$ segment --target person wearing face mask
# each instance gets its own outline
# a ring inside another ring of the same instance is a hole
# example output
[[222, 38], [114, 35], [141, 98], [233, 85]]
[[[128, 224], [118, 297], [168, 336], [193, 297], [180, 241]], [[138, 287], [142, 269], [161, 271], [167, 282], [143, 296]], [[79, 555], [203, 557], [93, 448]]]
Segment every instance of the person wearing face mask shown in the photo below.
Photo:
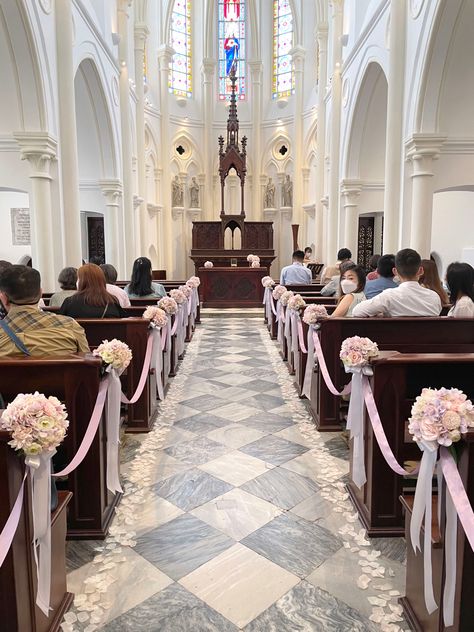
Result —
[[340, 284], [342, 295], [335, 310], [331, 317], [352, 317], [354, 307], [366, 300], [364, 291], [366, 280], [366, 272], [362, 266], [354, 265], [345, 268], [341, 276]]

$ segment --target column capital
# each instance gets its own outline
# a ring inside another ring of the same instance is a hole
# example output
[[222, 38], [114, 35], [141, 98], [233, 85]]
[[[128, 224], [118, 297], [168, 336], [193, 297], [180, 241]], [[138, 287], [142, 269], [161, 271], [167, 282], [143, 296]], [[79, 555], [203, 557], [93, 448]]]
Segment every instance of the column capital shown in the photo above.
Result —
[[135, 210], [140, 207], [143, 202], [144, 202], [144, 198], [137, 195], [134, 195], [133, 198], [133, 204], [134, 210]]
[[315, 30], [315, 36], [318, 41], [318, 43], [327, 43], [328, 36], [329, 30], [328, 23], [326, 22], [319, 22]]
[[157, 54], [160, 67], [160, 71], [161, 70], [169, 71], [169, 64], [170, 64], [175, 51], [170, 45], [164, 44], [158, 48]]
[[328, 209], [329, 207], [329, 197], [326, 195], [320, 199], [320, 202], [324, 208]]
[[134, 31], [135, 45], [139, 44], [143, 47], [145, 43], [149, 34], [149, 29], [145, 23], [137, 22], [134, 27]]
[[416, 160], [424, 158], [438, 159], [442, 146], [446, 140], [445, 136], [434, 134], [413, 134], [411, 138], [405, 142], [406, 160]]
[[348, 203], [355, 200], [360, 194], [362, 190], [361, 184], [359, 180], [354, 180], [346, 179], [341, 181], [340, 185], [341, 187], [341, 195], [345, 196]]
[[203, 75], [211, 77], [214, 75], [217, 64], [217, 60], [210, 58], [203, 58], [201, 66], [201, 71]]
[[100, 180], [99, 184], [108, 206], [119, 206], [119, 201], [122, 195], [122, 184], [120, 180], [112, 179], [107, 180]]
[[124, 13], [127, 17], [128, 19], [129, 15], [129, 10], [132, 5], [132, 0], [119, 0], [118, 4], [117, 5], [118, 11]]
[[299, 45], [298, 45], [289, 50], [289, 54], [291, 57], [293, 65], [294, 63], [295, 70], [299, 71], [303, 71], [303, 66], [306, 54], [306, 49]]
[[315, 217], [316, 207], [314, 203], [310, 204], [304, 204], [303, 207], [303, 211], [310, 217], [314, 219]]
[[261, 80], [261, 76], [263, 71], [263, 62], [260, 60], [253, 60], [248, 62], [248, 65], [250, 69], [252, 80], [254, 82]]
[[163, 210], [163, 206], [161, 205], [154, 204], [150, 203], [147, 204], [147, 209], [150, 216], [151, 217], [155, 217], [159, 215]]
[[56, 159], [57, 151], [57, 141], [46, 132], [19, 132], [12, 134], [20, 148], [22, 160], [28, 160], [34, 171], [29, 177], [45, 178], [50, 179], [50, 164], [52, 160]]

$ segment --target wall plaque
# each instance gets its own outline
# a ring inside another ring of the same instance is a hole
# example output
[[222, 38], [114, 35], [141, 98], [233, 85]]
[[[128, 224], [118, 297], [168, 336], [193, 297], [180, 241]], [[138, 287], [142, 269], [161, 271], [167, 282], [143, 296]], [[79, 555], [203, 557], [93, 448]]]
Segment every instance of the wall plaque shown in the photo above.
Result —
[[30, 208], [11, 208], [12, 243], [14, 245], [31, 245], [30, 220]]

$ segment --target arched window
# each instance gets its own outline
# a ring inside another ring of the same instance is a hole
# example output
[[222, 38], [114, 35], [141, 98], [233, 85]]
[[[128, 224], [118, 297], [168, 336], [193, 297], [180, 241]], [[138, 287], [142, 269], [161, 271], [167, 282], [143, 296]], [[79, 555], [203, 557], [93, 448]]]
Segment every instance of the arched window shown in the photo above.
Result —
[[218, 47], [219, 69], [219, 100], [229, 99], [231, 88], [231, 83], [228, 76], [233, 64], [236, 70], [238, 95], [238, 99], [244, 99], [246, 92], [245, 82], [246, 78], [245, 68], [246, 54], [246, 0], [218, 0]]
[[191, 35], [191, 0], [175, 0], [171, 16], [170, 33], [170, 44], [175, 52], [172, 59], [169, 78], [169, 91], [177, 96], [192, 97], [192, 58]]
[[293, 46], [293, 16], [289, 0], [274, 0], [273, 5], [273, 89], [272, 93], [273, 98], [286, 97], [294, 93], [294, 73], [292, 68], [291, 57], [289, 53]]

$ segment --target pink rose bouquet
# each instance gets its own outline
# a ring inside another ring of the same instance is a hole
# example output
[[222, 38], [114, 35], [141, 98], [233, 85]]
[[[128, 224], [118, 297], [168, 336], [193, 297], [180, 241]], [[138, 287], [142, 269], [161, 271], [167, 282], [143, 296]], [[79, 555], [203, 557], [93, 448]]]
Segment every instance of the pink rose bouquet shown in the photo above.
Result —
[[462, 435], [466, 433], [469, 427], [474, 427], [474, 407], [472, 403], [463, 392], [455, 388], [448, 389], [444, 388], [438, 389], [424, 388], [413, 404], [409, 421], [409, 431], [413, 436], [415, 442], [430, 442], [448, 447], [460, 440]]
[[260, 261], [252, 261], [251, 266], [253, 268], [259, 268], [260, 266]]
[[214, 265], [213, 262], [209, 261], [207, 261], [204, 263], [204, 267], [207, 268], [213, 268]]
[[280, 300], [281, 296], [287, 291], [286, 287], [282, 285], [277, 285], [274, 289], [272, 293], [273, 298], [276, 300]]
[[172, 314], [176, 314], [178, 310], [178, 305], [176, 301], [171, 297], [163, 297], [158, 303], [158, 307], [165, 311], [167, 315]]
[[186, 285], [183, 285], [178, 288], [186, 297], [188, 300], [191, 296], [192, 294], [192, 288]]
[[161, 328], [167, 325], [168, 319], [166, 312], [157, 306], [148, 306], [145, 310], [143, 314], [143, 318], [149, 320], [151, 327], [157, 328]]
[[292, 296], [291, 296], [288, 301], [288, 308], [296, 311], [301, 309], [305, 307], [306, 303], [303, 298], [300, 294], [296, 294]]
[[275, 286], [275, 282], [270, 276], [266, 276], [262, 278], [261, 282], [264, 288], [272, 288]]
[[123, 372], [129, 365], [132, 359], [132, 353], [129, 347], [123, 342], [117, 339], [112, 339], [111, 341], [105, 340], [93, 351], [93, 355], [99, 356], [105, 364], [115, 369], [119, 372]]
[[251, 254], [250, 253], [247, 257], [247, 262], [252, 263], [252, 262], [254, 259], [255, 255]]
[[26, 456], [35, 456], [45, 452], [49, 452], [57, 448], [64, 438], [69, 424], [65, 407], [55, 396], [47, 397], [43, 394], [36, 392], [32, 394], [19, 394], [7, 407], [0, 419], [0, 429], [10, 432], [12, 437], [8, 444], [16, 450], [21, 450]]
[[341, 347], [340, 357], [345, 366], [346, 369], [355, 368], [361, 368], [367, 366], [372, 358], [378, 356], [378, 347], [376, 343], [365, 337], [354, 336], [344, 340]]
[[294, 296], [294, 292], [286, 290], [281, 296], [280, 299], [280, 301], [283, 306], [287, 306], [289, 301], [292, 296]]
[[179, 305], [183, 304], [186, 300], [186, 296], [185, 295], [181, 290], [177, 289], [174, 289], [169, 292], [170, 297], [175, 300], [178, 305]]
[[187, 285], [193, 289], [199, 287], [200, 283], [201, 283], [199, 277], [195, 276], [193, 276], [187, 281], [186, 285]]
[[316, 325], [319, 321], [323, 319], [328, 318], [328, 314], [325, 306], [323, 305], [311, 304], [306, 307], [303, 317], [303, 320], [306, 324], [311, 325]]

